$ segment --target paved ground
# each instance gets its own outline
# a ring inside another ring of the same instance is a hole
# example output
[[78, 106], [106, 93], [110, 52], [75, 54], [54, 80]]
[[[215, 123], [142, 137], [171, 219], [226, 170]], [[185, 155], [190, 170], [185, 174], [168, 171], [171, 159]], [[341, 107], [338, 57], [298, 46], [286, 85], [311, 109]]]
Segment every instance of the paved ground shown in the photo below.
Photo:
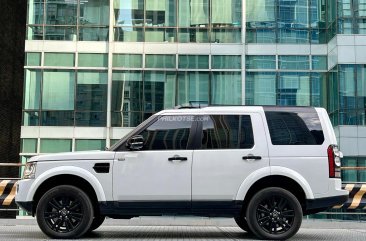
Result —
[[[207, 240], [256, 240], [254, 236], [248, 234], [235, 226], [234, 222], [230, 219], [214, 219], [192, 218], [138, 218], [130, 221], [122, 220], [108, 220], [98, 229], [86, 237], [81, 240], [165, 240], [198, 240], [202, 241]], [[362, 241], [366, 240], [366, 223], [353, 222], [323, 221], [305, 220], [299, 232], [290, 240], [317, 240], [321, 241], [332, 240], [358, 240]], [[48, 239], [39, 229], [34, 220], [8, 220], [4, 219], [0, 221], [0, 240], [43, 240]]]

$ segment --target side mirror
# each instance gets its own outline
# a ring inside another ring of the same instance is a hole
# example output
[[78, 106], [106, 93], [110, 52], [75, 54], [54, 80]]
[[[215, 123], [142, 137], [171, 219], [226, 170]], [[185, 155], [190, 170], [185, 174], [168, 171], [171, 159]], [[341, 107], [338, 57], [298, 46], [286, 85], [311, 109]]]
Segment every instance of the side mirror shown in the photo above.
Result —
[[128, 140], [126, 145], [128, 149], [135, 151], [140, 150], [142, 149], [144, 144], [144, 140], [143, 136], [139, 135], [136, 135], [132, 137]]

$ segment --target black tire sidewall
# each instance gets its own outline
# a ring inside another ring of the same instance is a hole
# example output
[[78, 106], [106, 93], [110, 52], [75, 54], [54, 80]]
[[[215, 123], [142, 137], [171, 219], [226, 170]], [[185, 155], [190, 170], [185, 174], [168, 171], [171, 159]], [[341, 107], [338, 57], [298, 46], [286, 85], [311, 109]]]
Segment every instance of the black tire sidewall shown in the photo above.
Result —
[[[86, 193], [80, 189], [76, 187], [69, 185], [61, 185], [51, 189], [44, 194], [39, 201], [37, 206], [36, 213], [37, 222], [41, 230], [48, 236], [52, 238], [63, 239], [78, 238], [85, 234], [89, 229], [92, 223], [94, 214], [92, 202]], [[45, 208], [50, 200], [55, 197], [63, 194], [67, 192], [68, 196], [72, 196], [79, 200], [82, 205], [83, 212], [83, 216], [81, 221], [77, 228], [67, 233], [60, 233], [53, 230], [49, 227], [44, 217]]]
[[[271, 188], [266, 188], [260, 191], [253, 196], [248, 205], [246, 215], [246, 219], [249, 227], [252, 232], [257, 236], [262, 239], [283, 240], [287, 239], [291, 237], [296, 234], [300, 227], [302, 222], [302, 217], [303, 215], [301, 206], [298, 200], [293, 194], [286, 190], [281, 188], [275, 187], [269, 187]], [[286, 198], [295, 211], [295, 215], [294, 220], [292, 226], [289, 230], [284, 233], [280, 234], [271, 234], [262, 229], [257, 221], [256, 212], [257, 207], [260, 202], [264, 199], [274, 194], [278, 195], [285, 198]]]

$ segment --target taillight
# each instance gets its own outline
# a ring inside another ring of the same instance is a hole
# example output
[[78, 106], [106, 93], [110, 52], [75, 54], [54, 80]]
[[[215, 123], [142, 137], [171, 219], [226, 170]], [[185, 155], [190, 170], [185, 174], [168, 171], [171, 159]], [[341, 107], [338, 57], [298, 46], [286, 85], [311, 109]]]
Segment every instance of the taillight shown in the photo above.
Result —
[[337, 145], [330, 145], [327, 150], [328, 157], [329, 171], [329, 178], [340, 178], [340, 171], [341, 163], [341, 159], [343, 156], [341, 152], [339, 150]]

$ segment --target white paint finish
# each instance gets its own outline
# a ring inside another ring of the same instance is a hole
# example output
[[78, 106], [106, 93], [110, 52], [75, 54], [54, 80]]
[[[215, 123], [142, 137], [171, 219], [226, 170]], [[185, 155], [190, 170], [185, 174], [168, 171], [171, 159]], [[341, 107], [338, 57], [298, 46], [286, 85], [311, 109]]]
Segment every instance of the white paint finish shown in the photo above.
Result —
[[340, 46], [348, 46], [353, 45], [355, 44], [355, 40], [354, 35], [347, 35], [341, 34], [343, 35], [337, 35], [337, 45]]
[[366, 45], [364, 46], [355, 46], [356, 58], [355, 56], [356, 60], [356, 64], [366, 64]]
[[21, 137], [19, 138], [37, 138], [39, 135], [39, 129], [41, 129], [37, 126], [21, 126]]
[[175, 43], [145, 43], [144, 50], [145, 53], [148, 54], [176, 54], [177, 52], [177, 44]]
[[40, 155], [32, 157], [28, 162], [34, 162], [55, 161], [62, 161], [66, 160], [70, 161], [81, 160], [87, 161], [92, 160], [113, 160], [115, 153], [110, 151], [80, 151], [78, 152], [70, 152], [51, 154]]
[[339, 133], [340, 137], [358, 137], [358, 127], [356, 126], [339, 126]]
[[338, 54], [338, 50], [339, 49], [335, 48], [330, 52], [329, 51], [328, 58], [328, 70], [331, 70], [336, 64], [337, 66]]
[[106, 139], [107, 137], [107, 128], [101, 127], [75, 127], [73, 137], [76, 138], [80, 138], [97, 139]]
[[211, 53], [215, 55], [236, 55], [242, 55], [243, 53], [243, 51], [244, 45], [238, 44], [233, 44], [229, 45], [221, 44], [220, 45], [216, 44], [211, 44]]
[[246, 54], [249, 55], [276, 55], [277, 51], [277, 47], [276, 44], [248, 44], [246, 48]]
[[337, 47], [338, 55], [338, 64], [355, 64], [356, 60], [355, 51], [355, 46], [339, 46]]
[[78, 52], [89, 53], [108, 53], [108, 42], [98, 41], [79, 41], [78, 40], [77, 45]]
[[366, 139], [366, 126], [357, 126], [357, 129], [358, 137], [365, 137]]
[[39, 137], [42, 138], [72, 138], [74, 134], [74, 127], [42, 127], [44, 126], [40, 127]]
[[42, 50], [46, 52], [76, 52], [77, 50], [77, 42], [71, 41], [63, 41], [45, 40], [43, 43], [43, 48]]
[[333, 49], [337, 47], [337, 38], [336, 36], [332, 38], [328, 43], [328, 50], [329, 52], [333, 50]]
[[[117, 152], [115, 157], [113, 173], [113, 197], [115, 201], [120, 200], [144, 200], [151, 201], [155, 200], [164, 201], [174, 200], [191, 201], [191, 186], [192, 150], [181, 150], [169, 151], [149, 151], [127, 152]], [[168, 158], [172, 157], [177, 154], [182, 157], [186, 157], [188, 161], [168, 161]], [[124, 157], [124, 160], [118, 160]]]
[[358, 148], [358, 156], [366, 156], [366, 138], [360, 138], [360, 136], [357, 140]]
[[206, 54], [210, 54], [211, 49], [210, 44], [194, 44], [190, 43], [186, 44], [185, 43], [181, 43], [179, 44], [178, 45], [178, 54], [199, 54], [203, 55]]
[[142, 54], [144, 53], [144, 43], [129, 43], [117, 42], [113, 42], [115, 43], [111, 43], [113, 53], [119, 53]]
[[[242, 115], [250, 114], [252, 122], [255, 146], [251, 149], [228, 149], [206, 150], [194, 150], [193, 155], [192, 180], [192, 201], [207, 200], [231, 200], [235, 199], [238, 191], [243, 181], [252, 173], [258, 170], [269, 166], [269, 160], [267, 146], [263, 124], [262, 116], [258, 113], [247, 113], [243, 112]], [[249, 156], [247, 155], [261, 156], [262, 160], [243, 160], [243, 156]]]
[[340, 137], [340, 143], [339, 141], [340, 147], [340, 148], [344, 156], [357, 156], [358, 154], [358, 138], [356, 137]]
[[278, 44], [277, 47], [277, 54], [280, 55], [310, 55], [310, 44], [304, 45], [306, 44], [298, 44], [294, 45], [288, 44]]
[[119, 128], [115, 127], [116, 128], [111, 128], [110, 131], [111, 131], [110, 138], [113, 139], [120, 139], [132, 131], [135, 128], [121, 128], [123, 127]]
[[327, 55], [328, 53], [328, 46], [325, 44], [314, 44], [310, 46], [311, 48], [310, 50], [312, 55]]
[[25, 52], [39, 52], [43, 50], [43, 41], [41, 40], [26, 40], [25, 43]]
[[355, 35], [355, 44], [356, 46], [361, 45], [366, 45], [366, 35], [362, 35], [359, 34]]

